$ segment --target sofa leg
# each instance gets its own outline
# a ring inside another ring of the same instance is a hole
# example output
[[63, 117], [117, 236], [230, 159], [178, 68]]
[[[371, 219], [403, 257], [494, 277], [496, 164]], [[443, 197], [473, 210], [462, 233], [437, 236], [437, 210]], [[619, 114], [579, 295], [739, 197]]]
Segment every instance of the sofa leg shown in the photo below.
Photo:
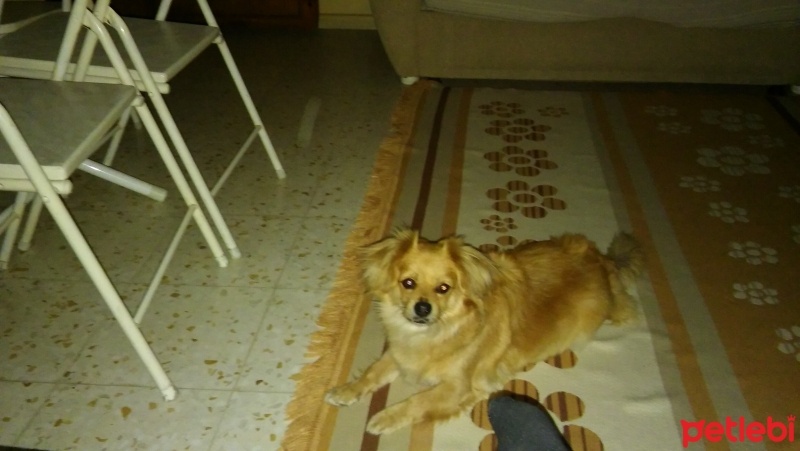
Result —
[[419, 77], [414, 76], [410, 76], [408, 77], [401, 77], [401, 83], [404, 85], [409, 86], [415, 84], [419, 79]]

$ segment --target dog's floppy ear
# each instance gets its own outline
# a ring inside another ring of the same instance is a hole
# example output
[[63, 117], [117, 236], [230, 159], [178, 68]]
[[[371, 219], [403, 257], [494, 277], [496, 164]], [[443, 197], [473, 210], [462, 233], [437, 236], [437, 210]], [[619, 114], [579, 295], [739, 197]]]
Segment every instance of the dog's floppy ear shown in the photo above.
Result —
[[446, 247], [451, 257], [460, 267], [463, 273], [461, 282], [462, 287], [473, 301], [480, 303], [492, 285], [493, 281], [498, 270], [494, 263], [484, 254], [479, 250], [471, 246], [466, 244], [459, 238], [450, 238], [447, 242]]
[[397, 282], [392, 273], [392, 264], [398, 257], [417, 245], [419, 238], [418, 232], [410, 229], [400, 229], [391, 236], [360, 249], [360, 255], [363, 272], [363, 276], [369, 290], [373, 292], [379, 292], [387, 289]]

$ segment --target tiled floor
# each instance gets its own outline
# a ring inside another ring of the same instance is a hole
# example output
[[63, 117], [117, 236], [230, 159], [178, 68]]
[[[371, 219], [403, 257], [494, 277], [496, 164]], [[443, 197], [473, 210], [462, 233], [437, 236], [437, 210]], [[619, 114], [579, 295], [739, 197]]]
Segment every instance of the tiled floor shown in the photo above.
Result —
[[[360, 206], [376, 149], [387, 130], [391, 108], [401, 89], [374, 31], [325, 31], [303, 32], [225, 29], [225, 34], [289, 176], [279, 182], [262, 148], [252, 149], [217, 198], [244, 255], [225, 269], [218, 268], [195, 229], [189, 230], [141, 327], [179, 391], [178, 399], [166, 403], [49, 217], [41, 223], [31, 251], [14, 254], [9, 271], [0, 273], [0, 444], [42, 449], [181, 449], [204, 450], [277, 449], [285, 427], [284, 408], [294, 388], [291, 377], [305, 362], [303, 354], [318, 311], [333, 280], [345, 238]], [[173, 189], [166, 203], [159, 204], [81, 174], [67, 203], [129, 306], [135, 309], [171, 232], [183, 215]], [[246, 116], [218, 53], [212, 48], [178, 77], [167, 100], [198, 163], [208, 180], [215, 180], [248, 132]], [[168, 188], [171, 184], [145, 133], [129, 128], [116, 167]], [[295, 145], [304, 108], [312, 97], [322, 102], [309, 145], [303, 148]], [[0, 195], [0, 207], [9, 203], [9, 197]]]

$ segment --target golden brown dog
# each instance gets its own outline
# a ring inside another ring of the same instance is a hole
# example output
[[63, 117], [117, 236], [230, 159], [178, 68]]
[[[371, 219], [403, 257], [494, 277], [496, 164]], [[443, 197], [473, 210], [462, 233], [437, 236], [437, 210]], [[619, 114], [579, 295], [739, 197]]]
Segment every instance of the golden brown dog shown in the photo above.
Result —
[[377, 300], [388, 343], [386, 352], [354, 382], [331, 389], [326, 395], [326, 402], [339, 406], [349, 405], [400, 376], [428, 388], [374, 415], [366, 428], [372, 434], [383, 434], [420, 421], [447, 419], [461, 413], [500, 388], [524, 367], [564, 351], [577, 341], [588, 340], [606, 319], [618, 325], [636, 317], [633, 302], [626, 290], [642, 267], [644, 257], [632, 236], [621, 233], [616, 236], [605, 255], [583, 235], [566, 234], [546, 241], [526, 243], [508, 251], [484, 253], [464, 243], [461, 238], [452, 237], [433, 242], [420, 238], [416, 231], [402, 230], [364, 249], [364, 279], [368, 290]]

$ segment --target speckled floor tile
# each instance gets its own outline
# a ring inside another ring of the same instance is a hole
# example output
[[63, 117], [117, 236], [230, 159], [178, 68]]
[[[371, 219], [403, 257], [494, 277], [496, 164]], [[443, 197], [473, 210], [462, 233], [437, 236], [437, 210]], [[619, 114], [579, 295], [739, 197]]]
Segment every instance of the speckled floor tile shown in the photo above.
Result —
[[94, 332], [102, 327], [107, 309], [92, 284], [85, 282], [39, 280], [32, 283], [26, 280], [0, 280], [0, 380], [50, 382], [59, 380], [76, 359]]
[[14, 443], [19, 435], [26, 429], [30, 421], [38, 411], [54, 388], [54, 384], [23, 382], [10, 382], [0, 381], [0, 417], [0, 443]]
[[316, 321], [319, 311], [327, 295], [327, 291], [278, 289], [273, 300], [270, 304], [259, 328], [257, 338], [244, 365], [241, 377], [236, 387], [241, 390], [252, 391], [266, 391], [290, 393], [294, 390], [294, 382], [289, 378], [298, 372], [302, 366], [309, 362], [305, 355], [311, 333], [317, 330]]
[[[210, 254], [198, 230], [194, 227], [188, 230], [171, 263], [164, 277], [164, 283], [206, 286], [240, 286], [269, 287], [277, 283], [285, 266], [304, 219], [299, 217], [249, 216], [227, 216], [226, 221], [242, 254], [240, 259], [229, 259], [229, 265], [224, 268], [218, 266], [216, 260], [209, 258]], [[137, 275], [137, 281], [147, 282], [153, 271], [146, 271]], [[155, 259], [160, 259], [162, 255], [157, 255]]]
[[284, 411], [291, 398], [290, 394], [270, 393], [236, 392], [232, 395], [226, 411], [219, 427], [219, 431], [210, 449], [214, 451], [223, 451], [236, 450], [269, 451], [278, 450], [283, 432], [286, 426]]
[[[324, 167], [317, 167], [309, 155], [295, 155], [281, 159], [284, 167], [295, 168], [290, 177], [283, 180], [276, 179], [267, 157], [257, 150], [251, 150], [243, 159], [241, 164], [223, 186], [217, 197], [219, 208], [230, 215], [305, 216], [310, 206], [310, 200], [316, 190], [320, 173], [324, 171]], [[301, 166], [295, 163], [306, 159]]]
[[308, 217], [302, 224], [291, 256], [286, 264], [278, 287], [283, 288], [308, 289], [329, 289], [335, 277], [346, 239], [349, 233], [353, 219], [338, 217]]
[[229, 391], [183, 390], [175, 401], [165, 402], [157, 393], [148, 388], [81, 385], [62, 385], [52, 392], [26, 430], [18, 440], [16, 445], [40, 449], [81, 450], [105, 449], [112, 450], [199, 449], [206, 449], [216, 433], [230, 395]]
[[333, 162], [324, 175], [320, 179], [317, 190], [310, 203], [309, 215], [313, 216], [349, 218], [356, 217], [361, 207], [361, 200], [366, 192], [367, 182], [371, 173], [372, 162], [366, 163], [356, 160], [343, 162]]
[[[209, 389], [225, 389], [233, 386], [238, 379], [242, 366], [253, 343], [263, 316], [272, 303], [272, 291], [258, 288], [226, 287], [162, 286], [159, 295], [154, 299], [142, 321], [141, 329], [172, 381], [178, 388]], [[150, 377], [115, 321], [109, 321], [87, 344], [84, 351], [67, 373], [66, 379], [73, 383], [153, 386]]]

